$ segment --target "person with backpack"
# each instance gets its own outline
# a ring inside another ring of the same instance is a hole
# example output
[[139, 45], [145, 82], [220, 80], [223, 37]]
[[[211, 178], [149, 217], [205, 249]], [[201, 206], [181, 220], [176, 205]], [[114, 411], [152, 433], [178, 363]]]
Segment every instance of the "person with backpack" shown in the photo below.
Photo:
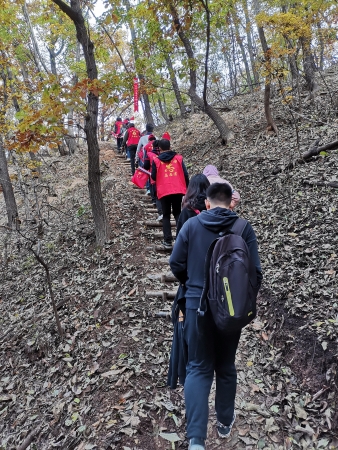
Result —
[[217, 168], [213, 165], [208, 165], [204, 168], [203, 173], [208, 179], [210, 183], [210, 184], [215, 183], [228, 183], [230, 186], [232, 190], [232, 199], [231, 203], [229, 207], [231, 210], [239, 204], [240, 200], [240, 195], [237, 191], [233, 189], [232, 185], [226, 180], [220, 177]]
[[183, 161], [183, 157], [170, 149], [170, 140], [162, 139], [158, 141], [160, 153], [152, 162], [151, 175], [152, 180], [156, 182], [157, 196], [161, 203], [163, 216], [162, 222], [164, 239], [163, 246], [168, 249], [172, 248], [172, 236], [170, 220], [171, 210], [172, 210], [177, 225], [178, 218], [181, 212], [181, 206], [182, 198], [186, 191], [189, 181], [188, 173]]
[[190, 179], [188, 188], [186, 193], [183, 199], [182, 206], [182, 210], [178, 220], [176, 234], [177, 235], [185, 222], [190, 218], [195, 216], [199, 214], [204, 210], [206, 210], [205, 200], [206, 198], [206, 191], [210, 184], [206, 176], [202, 174], [197, 174]]
[[135, 159], [137, 147], [138, 143], [140, 139], [140, 132], [139, 130], [135, 128], [134, 123], [130, 123], [128, 128], [125, 134], [124, 135], [123, 142], [123, 146], [127, 146], [127, 151], [129, 154], [130, 161], [131, 165], [131, 170], [133, 176], [135, 172]]
[[[229, 209], [232, 197], [232, 190], [228, 183], [214, 183], [209, 186], [206, 192], [206, 210], [185, 222], [178, 235], [170, 260], [170, 266], [173, 274], [185, 288], [185, 306], [184, 339], [188, 349], [187, 353], [186, 376], [184, 387], [187, 423], [187, 436], [189, 440], [189, 450], [204, 450], [207, 433], [208, 415], [209, 408], [208, 399], [215, 372], [216, 374], [216, 392], [215, 407], [217, 418], [217, 433], [222, 438], [229, 437], [236, 416], [234, 410], [237, 378], [235, 363], [235, 357], [241, 333], [241, 326], [255, 316], [255, 299], [262, 280], [262, 274], [255, 233], [250, 223], [238, 217], [236, 213]], [[227, 250], [221, 256], [218, 252], [218, 247], [226, 244], [233, 244], [232, 248]], [[218, 324], [224, 319], [229, 328], [225, 332]], [[243, 313], [242, 302], [251, 307], [248, 313]], [[219, 238], [213, 251], [210, 256], [211, 244]], [[217, 264], [213, 262], [214, 252], [218, 254]], [[236, 323], [239, 310], [242, 322]], [[213, 307], [216, 296], [218, 310]], [[231, 271], [224, 275], [225, 267]], [[218, 295], [215, 295], [215, 283], [217, 288]], [[230, 257], [231, 264], [227, 266]], [[206, 299], [206, 292], [210, 296]]]

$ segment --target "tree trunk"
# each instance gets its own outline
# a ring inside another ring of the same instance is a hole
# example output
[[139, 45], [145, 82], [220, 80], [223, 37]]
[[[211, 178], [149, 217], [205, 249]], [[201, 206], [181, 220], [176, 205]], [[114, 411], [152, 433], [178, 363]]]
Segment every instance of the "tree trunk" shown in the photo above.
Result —
[[8, 226], [12, 229], [19, 227], [18, 212], [16, 202], [13, 189], [12, 183], [9, 176], [7, 160], [3, 146], [2, 138], [0, 136], [0, 184], [1, 184], [6, 206], [7, 215], [8, 219]]
[[[148, 94], [145, 92], [143, 92], [142, 95], [144, 103], [144, 111], [146, 122], [147, 123], [154, 125], [155, 125], [154, 122], [153, 115], [151, 109], [149, 98]], [[140, 81], [140, 85], [142, 86], [142, 82], [144, 79], [144, 77], [140, 75], [139, 77]]]
[[315, 81], [315, 67], [311, 50], [311, 40], [304, 38], [300, 38], [300, 42], [302, 47], [303, 57], [303, 62], [304, 76], [306, 83], [308, 89], [310, 94], [310, 99], [313, 100], [314, 98], [314, 93], [317, 87], [317, 83]]
[[166, 123], [167, 121], [168, 123], [168, 118], [164, 105], [163, 105], [161, 100], [159, 97], [158, 102], [161, 113], [162, 116]]
[[237, 44], [239, 45], [241, 52], [243, 61], [245, 68], [246, 74], [247, 84], [251, 92], [253, 90], [252, 86], [251, 75], [249, 66], [244, 46], [242, 36], [241, 38], [238, 25], [239, 19], [236, 13], [234, 15], [234, 19], [235, 33]]
[[254, 50], [252, 42], [251, 31], [251, 23], [248, 10], [247, 0], [242, 0], [242, 4], [245, 16], [246, 32], [248, 46], [248, 50], [250, 59], [251, 66], [254, 78], [254, 83], [257, 84], [259, 83], [259, 75], [256, 68], [255, 58], [254, 54]]
[[[88, 92], [87, 113], [85, 117], [85, 124], [84, 129], [86, 136], [88, 148], [88, 185], [91, 204], [95, 226], [96, 242], [101, 247], [109, 238], [109, 226], [103, 201], [101, 188], [100, 175], [99, 148], [97, 136], [98, 120], [98, 97], [92, 92]], [[80, 0], [71, 0], [71, 7], [61, 0], [53, 0], [53, 2], [59, 6], [62, 11], [68, 15], [75, 25], [77, 34], [77, 40], [81, 43], [85, 59], [88, 78], [92, 80], [97, 79], [97, 68], [94, 53], [94, 46], [89, 37], [85, 21], [84, 20], [80, 4]]]
[[35, 37], [33, 28], [31, 24], [27, 8], [26, 1], [24, 1], [22, 7], [23, 13], [29, 30], [33, 48], [33, 54], [37, 68], [38, 68], [39, 72], [43, 72], [42, 71], [41, 65], [47, 74], [49, 72], [43, 59], [39, 50], [39, 47]]
[[183, 100], [180, 92], [175, 73], [170, 56], [167, 53], [165, 56], [166, 62], [170, 77], [174, 92], [180, 111], [182, 117], [185, 115], [185, 108]]
[[292, 52], [293, 48], [294, 48], [290, 40], [287, 35], [283, 35], [287, 47], [290, 51], [288, 54], [288, 59], [292, 80], [293, 82], [297, 82], [298, 78], [298, 69], [296, 59], [294, 52]]
[[267, 124], [267, 131], [273, 131], [278, 134], [277, 126], [274, 122], [272, 115], [270, 103], [271, 87], [271, 78], [270, 74], [271, 68], [271, 60], [270, 49], [267, 44], [263, 27], [258, 27], [259, 36], [264, 54], [265, 62], [266, 69], [265, 69], [268, 74], [265, 80], [264, 105], [265, 113]]
[[211, 119], [215, 124], [220, 133], [223, 144], [226, 144], [230, 133], [230, 131], [226, 124], [218, 112], [210, 105], [196, 94], [197, 86], [196, 61], [192, 47], [189, 39], [184, 32], [181, 26], [177, 11], [176, 10], [174, 4], [170, 3], [170, 11], [173, 18], [175, 29], [179, 37], [182, 42], [189, 60], [189, 65], [190, 85], [188, 94], [192, 101], [194, 103], [202, 109]]
[[[75, 133], [74, 118], [74, 111], [73, 106], [69, 111], [67, 117], [68, 124], [67, 122], [67, 124], [68, 136], [65, 136], [65, 141], [69, 150], [70, 155], [75, 153], [77, 146], [75, 137], [76, 131]], [[77, 42], [76, 51], [76, 62], [80, 62], [80, 46], [79, 42]], [[75, 86], [78, 81], [78, 77], [75, 73], [72, 78], [72, 85]]]

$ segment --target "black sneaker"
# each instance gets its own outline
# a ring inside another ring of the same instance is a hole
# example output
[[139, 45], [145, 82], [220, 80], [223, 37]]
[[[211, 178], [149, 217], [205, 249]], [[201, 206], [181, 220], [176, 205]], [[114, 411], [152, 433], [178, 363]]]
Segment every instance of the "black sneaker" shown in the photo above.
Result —
[[231, 434], [231, 430], [235, 421], [236, 417], [236, 415], [234, 411], [233, 419], [230, 425], [228, 426], [226, 426], [217, 421], [217, 430], [219, 437], [224, 438], [229, 438], [230, 434]]
[[163, 241], [162, 245], [166, 248], [169, 249], [173, 248], [172, 247], [172, 243], [171, 242]]
[[198, 438], [191, 438], [189, 442], [189, 446], [188, 450], [205, 450], [205, 443], [204, 439]]

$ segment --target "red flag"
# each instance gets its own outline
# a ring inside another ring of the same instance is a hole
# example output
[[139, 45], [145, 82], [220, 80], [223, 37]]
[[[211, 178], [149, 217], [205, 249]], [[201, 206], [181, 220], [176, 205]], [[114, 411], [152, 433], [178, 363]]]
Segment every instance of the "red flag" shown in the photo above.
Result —
[[137, 112], [138, 110], [138, 92], [139, 88], [138, 83], [138, 79], [136, 76], [134, 79], [134, 85], [133, 83], [134, 91], [134, 112]]

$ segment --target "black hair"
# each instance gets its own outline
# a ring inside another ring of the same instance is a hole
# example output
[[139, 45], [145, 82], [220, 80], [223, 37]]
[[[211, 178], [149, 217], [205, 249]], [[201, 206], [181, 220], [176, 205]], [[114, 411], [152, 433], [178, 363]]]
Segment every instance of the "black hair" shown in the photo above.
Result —
[[170, 141], [166, 139], [162, 139], [158, 141], [158, 145], [160, 149], [166, 151], [170, 150]]
[[116, 121], [122, 121], [121, 117], [117, 117]]
[[191, 209], [195, 209], [199, 196], [201, 200], [202, 195], [206, 199], [206, 192], [210, 184], [209, 180], [205, 175], [201, 174], [197, 174], [190, 179], [188, 187], [183, 201], [182, 208], [187, 207]]
[[159, 140], [155, 139], [153, 142], [153, 148], [158, 148], [159, 146]]
[[232, 198], [232, 190], [229, 184], [227, 183], [212, 183], [208, 188], [206, 192], [207, 199], [214, 202], [223, 204], [228, 207], [230, 205]]
[[155, 129], [154, 128], [153, 124], [148, 123], [147, 125], [146, 123], [146, 130], [147, 132], [151, 132]]
[[129, 122], [131, 123], [129, 123], [129, 128], [134, 127], [134, 123]]

